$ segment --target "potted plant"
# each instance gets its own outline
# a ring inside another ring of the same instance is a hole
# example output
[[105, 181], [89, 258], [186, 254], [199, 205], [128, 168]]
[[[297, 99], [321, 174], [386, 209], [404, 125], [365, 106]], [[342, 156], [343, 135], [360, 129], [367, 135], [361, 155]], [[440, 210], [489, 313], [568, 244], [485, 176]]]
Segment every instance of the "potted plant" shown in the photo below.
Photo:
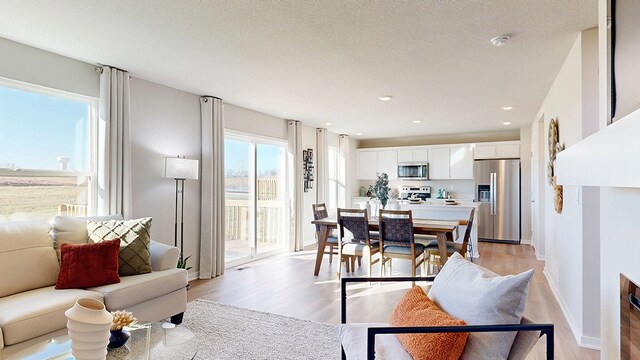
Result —
[[369, 186], [369, 190], [372, 199], [377, 198], [381, 204], [383, 208], [386, 206], [389, 199], [389, 192], [390, 192], [388, 175], [385, 173], [377, 173], [377, 179], [375, 184]]

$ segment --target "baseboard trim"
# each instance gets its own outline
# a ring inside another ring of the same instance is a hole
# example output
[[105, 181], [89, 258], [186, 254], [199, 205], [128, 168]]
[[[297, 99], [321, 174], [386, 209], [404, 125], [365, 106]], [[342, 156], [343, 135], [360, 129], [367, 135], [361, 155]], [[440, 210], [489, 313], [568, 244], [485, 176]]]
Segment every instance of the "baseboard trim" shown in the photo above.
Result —
[[199, 277], [199, 272], [192, 272], [194, 273], [189, 273], [188, 276], [188, 281], [190, 281], [197, 280]]
[[582, 336], [579, 345], [581, 347], [596, 350], [601, 350], [601, 343], [600, 338], [586, 336]]
[[311, 244], [303, 245], [303, 251], [314, 250], [318, 249], [317, 248], [317, 243], [309, 243]]
[[549, 285], [551, 290], [563, 313], [563, 314], [569, 325], [572, 333], [579, 347], [587, 348], [589, 349], [600, 350], [600, 340], [599, 338], [583, 336], [574, 318], [570, 314], [565, 303], [560, 295], [555, 282], [553, 282], [546, 269], [543, 272], [543, 273]]
[[531, 240], [529, 239], [521, 239], [520, 244], [531, 245]]
[[540, 261], [545, 261], [545, 255], [541, 255], [537, 253], [535, 255], [537, 260]]

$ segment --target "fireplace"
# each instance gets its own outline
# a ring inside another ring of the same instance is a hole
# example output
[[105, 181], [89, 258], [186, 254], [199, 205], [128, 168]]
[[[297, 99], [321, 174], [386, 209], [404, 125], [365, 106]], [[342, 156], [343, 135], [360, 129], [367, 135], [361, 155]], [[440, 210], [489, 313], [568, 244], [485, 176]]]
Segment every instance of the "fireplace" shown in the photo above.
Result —
[[640, 360], [640, 289], [637, 285], [621, 274], [620, 277], [621, 292], [620, 301], [620, 324], [621, 322], [620, 337], [621, 341], [620, 348], [620, 358], [623, 360]]

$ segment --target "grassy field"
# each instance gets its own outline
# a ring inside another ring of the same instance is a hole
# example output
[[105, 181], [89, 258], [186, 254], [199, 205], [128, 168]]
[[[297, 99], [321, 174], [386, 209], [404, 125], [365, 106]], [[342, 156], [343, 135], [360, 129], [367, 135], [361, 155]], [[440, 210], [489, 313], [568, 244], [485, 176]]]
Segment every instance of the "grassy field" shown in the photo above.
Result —
[[50, 218], [56, 215], [59, 204], [87, 204], [87, 181], [78, 184], [77, 178], [55, 178], [35, 177], [31, 178], [19, 177], [0, 177], [0, 222], [14, 220], [18, 220], [30, 218]]

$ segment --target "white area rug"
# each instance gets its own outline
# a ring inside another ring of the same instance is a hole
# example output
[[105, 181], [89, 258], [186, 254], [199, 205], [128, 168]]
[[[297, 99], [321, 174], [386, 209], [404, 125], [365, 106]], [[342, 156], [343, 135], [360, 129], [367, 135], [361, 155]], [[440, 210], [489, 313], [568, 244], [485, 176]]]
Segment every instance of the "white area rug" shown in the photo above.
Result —
[[247, 360], [252, 359], [286, 360], [341, 359], [340, 343], [337, 333], [337, 326], [236, 307], [199, 299], [188, 303], [183, 323], [187, 327], [195, 334], [199, 341], [198, 350], [195, 359], [214, 359], [218, 360], [237, 359]]

